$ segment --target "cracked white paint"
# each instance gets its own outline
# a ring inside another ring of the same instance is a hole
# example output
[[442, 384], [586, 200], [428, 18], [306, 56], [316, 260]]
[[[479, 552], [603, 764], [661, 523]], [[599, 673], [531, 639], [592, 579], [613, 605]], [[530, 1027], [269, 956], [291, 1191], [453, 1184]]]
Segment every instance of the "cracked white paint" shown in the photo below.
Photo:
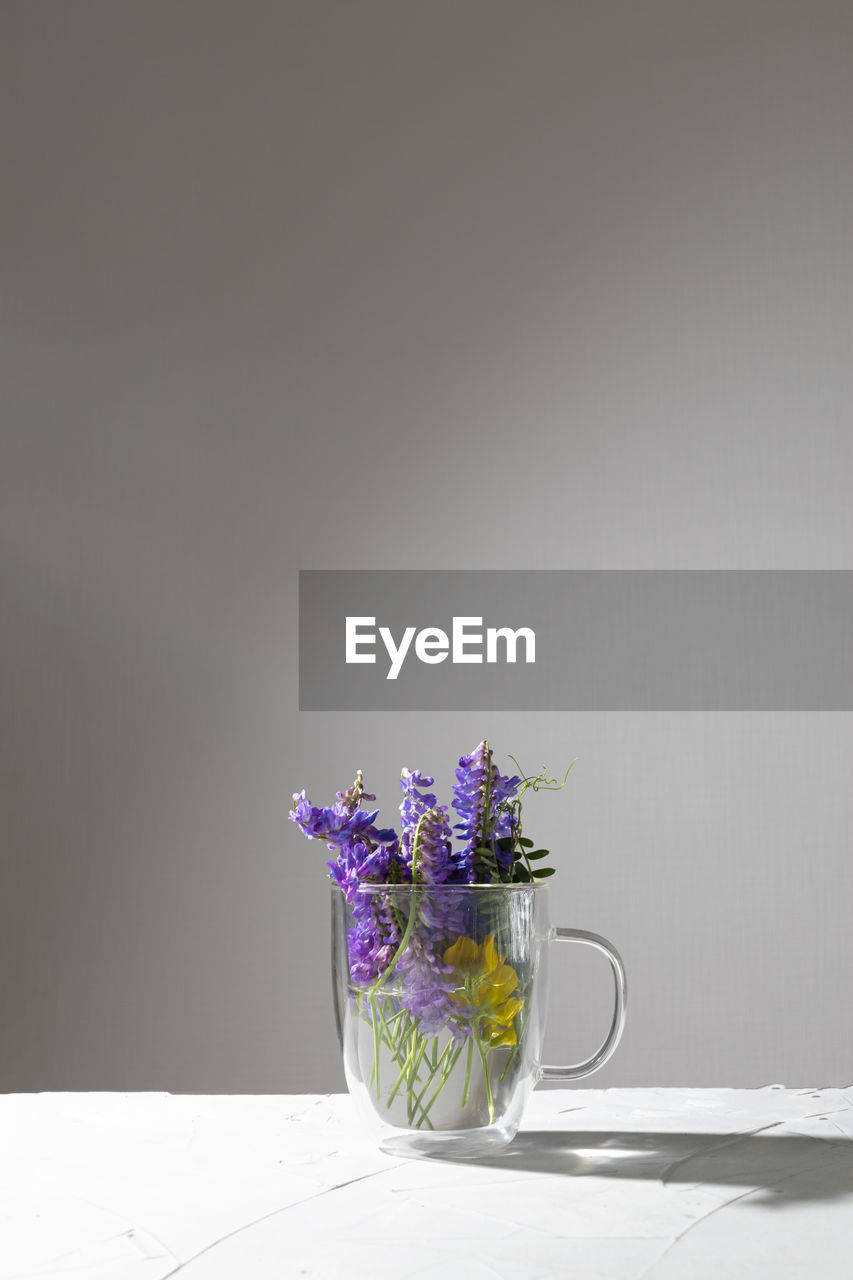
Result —
[[789, 1090], [772, 1086], [756, 1091], [650, 1089], [543, 1091], [533, 1096], [519, 1138], [503, 1155], [471, 1162], [403, 1161], [379, 1153], [360, 1129], [348, 1097], [229, 1098], [158, 1095], [24, 1095], [0, 1097], [0, 1280], [168, 1280], [279, 1280], [288, 1277], [436, 1280], [462, 1274], [474, 1280], [520, 1280], [577, 1275], [587, 1280], [717, 1280], [726, 1270], [758, 1280], [808, 1276], [810, 1280], [836, 1280], [849, 1272], [853, 1236], [853, 1089]]

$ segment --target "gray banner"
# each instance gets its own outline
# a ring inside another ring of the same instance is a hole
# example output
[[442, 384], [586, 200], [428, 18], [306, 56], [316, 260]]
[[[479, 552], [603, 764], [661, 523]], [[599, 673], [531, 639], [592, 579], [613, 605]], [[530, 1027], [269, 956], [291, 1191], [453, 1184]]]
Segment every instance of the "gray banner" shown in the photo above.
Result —
[[853, 571], [572, 571], [325, 570], [300, 572], [300, 710], [852, 710], [853, 704]]

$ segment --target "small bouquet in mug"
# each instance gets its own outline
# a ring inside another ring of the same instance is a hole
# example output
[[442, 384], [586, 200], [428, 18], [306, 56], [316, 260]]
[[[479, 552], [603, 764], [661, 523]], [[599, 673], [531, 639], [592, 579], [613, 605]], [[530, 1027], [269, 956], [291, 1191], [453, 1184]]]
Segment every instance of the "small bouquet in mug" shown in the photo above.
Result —
[[[542, 864], [549, 854], [522, 833], [522, 804], [527, 792], [564, 787], [543, 772], [534, 777], [502, 775], [485, 740], [458, 761], [452, 803], [457, 822], [431, 790], [435, 780], [414, 769], [401, 771], [401, 831], [379, 827], [360, 770], [352, 786], [325, 809], [312, 806], [303, 791], [294, 795], [290, 817], [308, 838], [323, 840], [334, 855], [328, 864], [333, 884], [333, 963], [337, 1016], [348, 1086], [388, 1152], [418, 1154], [442, 1150], [469, 1156], [504, 1145], [514, 1136], [529, 1092], [540, 1077], [570, 1079], [597, 1069], [616, 1047], [624, 1019], [624, 974], [616, 951], [596, 935], [548, 928], [544, 884], [555, 869]], [[567, 1068], [540, 1067], [546, 989], [545, 942], [558, 937], [589, 943], [608, 954], [616, 979], [616, 1007], [609, 1037], [593, 1060]]]

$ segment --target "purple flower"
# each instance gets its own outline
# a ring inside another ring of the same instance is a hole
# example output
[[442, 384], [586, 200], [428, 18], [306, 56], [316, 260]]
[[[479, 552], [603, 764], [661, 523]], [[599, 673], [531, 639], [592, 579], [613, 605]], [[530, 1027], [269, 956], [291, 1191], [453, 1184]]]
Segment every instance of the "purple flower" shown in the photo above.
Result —
[[492, 831], [497, 859], [503, 870], [510, 870], [513, 863], [513, 854], [511, 849], [506, 851], [502, 850], [497, 842], [503, 839], [512, 839], [518, 822], [517, 812], [512, 810], [509, 803], [514, 797], [523, 779], [516, 775], [511, 777], [503, 775], [493, 766], [492, 779], [490, 791], [493, 817]]
[[437, 800], [434, 794], [424, 789], [434, 786], [434, 778], [424, 775], [421, 771], [404, 768], [401, 774], [400, 787], [403, 797], [399, 809], [402, 819], [402, 829], [400, 839], [400, 850], [407, 863], [411, 865], [412, 845], [419, 820], [424, 814], [436, 805]]
[[359, 883], [398, 883], [410, 878], [398, 849], [396, 831], [375, 827], [378, 810], [368, 811], [359, 807], [362, 799], [376, 799], [364, 791], [362, 774], [359, 770], [356, 779], [349, 791], [338, 793], [337, 802], [332, 806], [320, 808], [311, 805], [304, 790], [294, 794], [290, 820], [296, 823], [308, 839], [322, 839], [337, 855], [328, 865], [332, 879], [341, 887], [347, 900], [351, 902]]
[[465, 843], [461, 858], [467, 880], [473, 883], [476, 879], [474, 850], [483, 843], [483, 831], [487, 802], [487, 781], [490, 775], [491, 755], [484, 740], [471, 754], [460, 757], [456, 774], [457, 782], [453, 789], [453, 806], [460, 820], [455, 826]]
[[336, 799], [351, 813], [361, 806], [362, 800], [375, 801], [377, 796], [367, 793], [364, 788], [363, 773], [360, 768], [356, 773], [356, 777], [350, 788], [343, 792], [336, 792]]
[[374, 893], [363, 888], [355, 890], [352, 897], [352, 924], [348, 932], [348, 949], [351, 981], [357, 986], [366, 986], [374, 982], [384, 973], [397, 951], [401, 938], [398, 922], [387, 895]]
[[293, 807], [288, 817], [299, 826], [305, 836], [310, 839], [321, 839], [332, 845], [345, 845], [358, 838], [368, 839], [375, 842], [386, 843], [396, 842], [396, 833], [391, 829], [379, 829], [374, 826], [380, 810], [368, 811], [358, 808], [351, 809], [347, 803], [339, 801], [333, 806], [318, 808], [311, 805], [304, 790], [293, 795]]
[[[443, 954], [449, 944], [464, 928], [464, 907], [455, 894], [424, 886], [398, 898], [393, 891], [369, 888], [363, 883], [347, 884], [344, 890], [351, 904], [351, 924], [347, 934], [350, 977], [354, 987], [368, 987], [382, 977], [393, 963], [384, 988], [385, 994], [393, 996], [398, 1006], [420, 1020], [421, 1030], [431, 1034], [437, 1032], [459, 1009], [451, 997], [455, 987], [452, 965], [444, 961]], [[405, 931], [406, 909], [417, 912], [414, 927], [408, 935], [404, 951], [397, 955]]]
[[465, 843], [459, 859], [468, 883], [494, 879], [491, 871], [483, 865], [482, 856], [477, 854], [477, 848], [486, 847], [491, 848], [500, 867], [507, 871], [512, 865], [512, 853], [502, 851], [497, 844], [498, 840], [513, 836], [514, 816], [507, 806], [523, 780], [517, 776], [509, 777], [502, 775], [492, 761], [492, 752], [487, 742], [483, 740], [470, 755], [461, 756], [455, 775], [458, 782], [453, 787], [453, 805], [460, 820], [455, 826]]
[[406, 871], [395, 845], [373, 845], [364, 841], [357, 841], [351, 845], [341, 846], [337, 858], [328, 862], [330, 876], [341, 888], [347, 901], [352, 902], [360, 884], [382, 884], [403, 882], [406, 878]]
[[419, 926], [410, 938], [403, 954], [398, 961], [397, 970], [402, 980], [400, 995], [401, 1003], [414, 1016], [420, 1019], [422, 1032], [435, 1035], [458, 1009], [452, 1000], [453, 982], [453, 967], [443, 961], [442, 955], [446, 945], [442, 938], [432, 930]]
[[[294, 795], [290, 818], [309, 839], [323, 840], [334, 855], [328, 864], [331, 878], [340, 887], [350, 908], [348, 940], [351, 981], [356, 988], [368, 988], [379, 981], [398, 1006], [417, 1018], [422, 1031], [430, 1034], [448, 1025], [456, 1036], [458, 1005], [453, 1001], [454, 969], [443, 957], [449, 945], [471, 930], [463, 894], [451, 886], [499, 879], [512, 865], [512, 852], [502, 850], [498, 842], [513, 835], [517, 819], [511, 805], [522, 779], [502, 775], [493, 763], [491, 750], [484, 740], [470, 755], [459, 758], [453, 802], [465, 848], [454, 853], [449, 811], [433, 794], [434, 779], [417, 770], [404, 769], [400, 778], [402, 834], [376, 826], [379, 810], [362, 807], [376, 798], [365, 791], [361, 770], [350, 788], [337, 793], [333, 806], [313, 807], [304, 790]], [[373, 887], [411, 885], [409, 895]], [[414, 914], [411, 930], [407, 926], [407, 909]], [[405, 932], [407, 946], [399, 952]]]
[[452, 850], [452, 834], [447, 806], [437, 805], [423, 812], [419, 819], [416, 831], [416, 846], [412, 850], [415, 880], [425, 885], [438, 885], [460, 881], [459, 863]]
[[411, 893], [411, 909], [417, 912], [417, 923], [397, 964], [403, 982], [402, 1001], [405, 1008], [420, 1020], [425, 1033], [432, 1034], [445, 1026], [456, 1009], [452, 997], [451, 966], [444, 962], [443, 953], [450, 941], [462, 933], [466, 910], [458, 892], [442, 888], [459, 880], [459, 864], [452, 851], [452, 835], [447, 807], [435, 805], [420, 814], [412, 841], [413, 884], [423, 887]]

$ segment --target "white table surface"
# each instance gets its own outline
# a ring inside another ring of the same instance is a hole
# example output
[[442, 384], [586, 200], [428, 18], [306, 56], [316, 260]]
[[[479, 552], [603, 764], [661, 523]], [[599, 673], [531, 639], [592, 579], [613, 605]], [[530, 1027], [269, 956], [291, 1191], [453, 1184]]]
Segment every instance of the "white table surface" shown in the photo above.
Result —
[[661, 1089], [551, 1090], [534, 1093], [518, 1138], [503, 1156], [464, 1162], [394, 1159], [373, 1148], [346, 1096], [212, 1097], [141, 1094], [53, 1094], [0, 1096], [0, 1277], [4, 1280], [166, 1280], [274, 1280], [302, 1276], [344, 1279], [527, 1280], [554, 1276], [593, 1280], [719, 1280], [722, 1276], [804, 1280], [844, 1280], [853, 1275], [853, 1089], [787, 1090], [773, 1086], [755, 1091]]

